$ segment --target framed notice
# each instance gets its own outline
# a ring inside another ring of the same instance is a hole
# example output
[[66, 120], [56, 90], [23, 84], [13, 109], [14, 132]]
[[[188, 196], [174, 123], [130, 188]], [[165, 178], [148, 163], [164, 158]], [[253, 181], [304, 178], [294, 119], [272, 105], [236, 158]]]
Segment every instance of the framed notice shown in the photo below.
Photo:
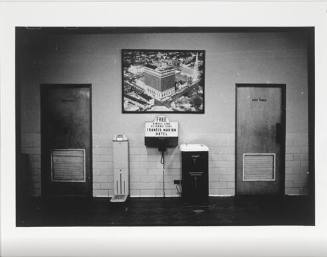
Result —
[[204, 113], [204, 80], [205, 50], [142, 50], [122, 49], [122, 109], [123, 113]]

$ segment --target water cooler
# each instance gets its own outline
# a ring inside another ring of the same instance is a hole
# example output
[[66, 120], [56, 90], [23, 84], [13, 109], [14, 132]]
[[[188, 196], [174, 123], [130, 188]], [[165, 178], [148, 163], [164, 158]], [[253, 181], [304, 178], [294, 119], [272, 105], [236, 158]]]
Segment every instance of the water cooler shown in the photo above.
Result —
[[182, 197], [185, 202], [196, 203], [202, 203], [208, 201], [208, 155], [209, 150], [207, 146], [200, 144], [181, 144], [180, 148], [182, 156]]
[[111, 202], [125, 202], [129, 194], [129, 151], [128, 140], [125, 135], [115, 135], [113, 138], [113, 158], [114, 180], [114, 194], [112, 198], [111, 197]]

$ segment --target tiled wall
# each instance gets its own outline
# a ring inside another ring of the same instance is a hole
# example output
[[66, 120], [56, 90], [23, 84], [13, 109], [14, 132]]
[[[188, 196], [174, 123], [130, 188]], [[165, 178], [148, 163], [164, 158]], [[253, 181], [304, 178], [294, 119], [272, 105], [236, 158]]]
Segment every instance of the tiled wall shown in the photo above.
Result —
[[304, 134], [295, 133], [287, 134], [286, 142], [285, 171], [285, 193], [291, 195], [300, 195], [308, 193], [308, 184], [307, 186], [309, 175], [308, 150], [308, 134], [302, 133]]
[[24, 177], [30, 179], [28, 188], [27, 189], [28, 193], [34, 196], [41, 196], [41, 135], [38, 133], [23, 133], [22, 136], [21, 149], [21, 153], [27, 155], [27, 164], [26, 162], [27, 167], [22, 167], [25, 169], [21, 172], [25, 172], [28, 174]]
[[[209, 194], [212, 196], [228, 196], [235, 195], [235, 138], [234, 134], [206, 134], [198, 143], [205, 143], [209, 148]], [[160, 155], [157, 149], [144, 147], [144, 135], [140, 134], [133, 134], [130, 143], [130, 188], [131, 196], [162, 196], [162, 166], [160, 163]], [[286, 134], [285, 177], [285, 193], [289, 195], [298, 195], [307, 194], [308, 168], [308, 153], [307, 134], [293, 134]], [[102, 138], [94, 147], [93, 161], [94, 173], [94, 196], [105, 196], [112, 195], [113, 182], [112, 161], [112, 142], [96, 134], [93, 141], [97, 142], [97, 138]], [[166, 158], [165, 183], [165, 192], [166, 196], [180, 196], [173, 182], [176, 179], [181, 179], [181, 155], [178, 148], [167, 149]], [[105, 161], [100, 158], [107, 158]], [[183, 141], [182, 137], [179, 141]]]
[[[121, 71], [120, 54], [122, 48], [177, 49], [202, 49], [206, 51], [205, 98], [205, 114], [197, 115], [167, 114], [170, 120], [179, 122], [180, 131], [179, 143], [200, 143], [209, 146], [209, 195], [235, 195], [235, 83], [286, 83], [286, 153], [285, 190], [286, 194], [306, 194], [308, 190], [308, 98], [306, 42], [300, 34], [280, 33], [210, 33], [204, 34], [180, 33], [155, 33], [150, 35], [140, 34], [53, 35], [46, 38], [35, 37], [19, 56], [17, 64], [20, 75], [18, 79], [21, 97], [21, 151], [29, 157], [26, 171], [31, 179], [30, 188], [33, 195], [37, 196], [41, 194], [40, 91], [40, 83], [92, 83], [93, 193], [94, 197], [111, 196], [113, 192], [112, 151], [112, 137], [118, 133], [126, 133], [130, 144], [130, 192], [132, 196], [162, 196], [162, 167], [160, 163], [160, 154], [157, 149], [145, 148], [144, 143], [144, 122], [153, 120], [155, 114], [121, 114]], [[179, 148], [169, 149], [166, 156], [165, 189], [166, 196], [179, 196], [173, 181], [181, 178], [181, 162]]]
[[[160, 155], [157, 149], [144, 147], [143, 134], [133, 134], [129, 142], [130, 150], [130, 192], [131, 196], [162, 196], [162, 166], [160, 163]], [[235, 161], [234, 134], [222, 134], [220, 135], [206, 135], [207, 139], [206, 145], [210, 148], [209, 157], [209, 194], [213, 196], [235, 195]], [[308, 153], [307, 134], [297, 134], [293, 133], [286, 136], [285, 175], [285, 193], [289, 195], [300, 195], [309, 193], [307, 185], [309, 168], [308, 167]], [[113, 190], [112, 147], [112, 140], [105, 135], [97, 134], [93, 136], [93, 195], [96, 197], [105, 197], [112, 196]], [[28, 155], [28, 166], [26, 170], [31, 176], [32, 183], [29, 189], [33, 196], [39, 196], [41, 193], [41, 169], [40, 134], [34, 133], [31, 133], [22, 135], [22, 153]], [[173, 149], [168, 149], [166, 155], [165, 188], [166, 196], [180, 196], [173, 181], [177, 179], [181, 179], [181, 156], [178, 148]]]

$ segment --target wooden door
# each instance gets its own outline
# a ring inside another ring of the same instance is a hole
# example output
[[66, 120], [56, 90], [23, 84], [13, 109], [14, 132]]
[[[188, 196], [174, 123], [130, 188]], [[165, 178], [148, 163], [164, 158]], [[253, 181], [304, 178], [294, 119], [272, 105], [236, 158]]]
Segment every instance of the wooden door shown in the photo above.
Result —
[[46, 196], [92, 196], [91, 160], [91, 85], [59, 85], [41, 85], [42, 139], [42, 193]]
[[257, 84], [237, 84], [236, 87], [236, 191], [237, 195], [279, 195], [284, 193], [284, 164], [285, 142], [285, 85]]

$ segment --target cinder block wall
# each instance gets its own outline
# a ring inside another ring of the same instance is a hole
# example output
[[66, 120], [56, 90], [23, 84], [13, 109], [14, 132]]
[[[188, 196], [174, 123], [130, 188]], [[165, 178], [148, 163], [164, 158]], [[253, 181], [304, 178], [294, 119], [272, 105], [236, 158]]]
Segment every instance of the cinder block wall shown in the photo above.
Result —
[[286, 145], [285, 168], [286, 177], [285, 175], [285, 184], [286, 188], [285, 192], [290, 195], [300, 195], [308, 193], [308, 181], [310, 170], [309, 171], [308, 154], [308, 135], [303, 134], [299, 133], [287, 133]]
[[[25, 171], [30, 173], [32, 195], [37, 196], [41, 194], [40, 141], [40, 83], [92, 83], [93, 169], [93, 193], [94, 197], [111, 196], [113, 191], [112, 146], [112, 135], [125, 132], [130, 141], [130, 188], [131, 196], [162, 196], [162, 168], [160, 162], [160, 154], [157, 150], [144, 147], [144, 122], [154, 120], [155, 114], [121, 114], [121, 48], [164, 49], [198, 49], [206, 51], [205, 72], [205, 114], [166, 114], [169, 119], [179, 122], [180, 130], [179, 143], [204, 143], [210, 148], [209, 159], [209, 195], [235, 195], [235, 83], [286, 83], [286, 171], [285, 194], [306, 194], [308, 190], [308, 100], [307, 43], [303, 35], [287, 32], [273, 33], [200, 33], [102, 34], [75, 35], [63, 34], [26, 38], [22, 43], [21, 54], [17, 63], [18, 79], [17, 83], [20, 89], [21, 113], [21, 151], [29, 156], [29, 166]], [[166, 158], [167, 165], [165, 174], [166, 196], [179, 196], [173, 181], [181, 178], [181, 162], [178, 148], [168, 150]]]

